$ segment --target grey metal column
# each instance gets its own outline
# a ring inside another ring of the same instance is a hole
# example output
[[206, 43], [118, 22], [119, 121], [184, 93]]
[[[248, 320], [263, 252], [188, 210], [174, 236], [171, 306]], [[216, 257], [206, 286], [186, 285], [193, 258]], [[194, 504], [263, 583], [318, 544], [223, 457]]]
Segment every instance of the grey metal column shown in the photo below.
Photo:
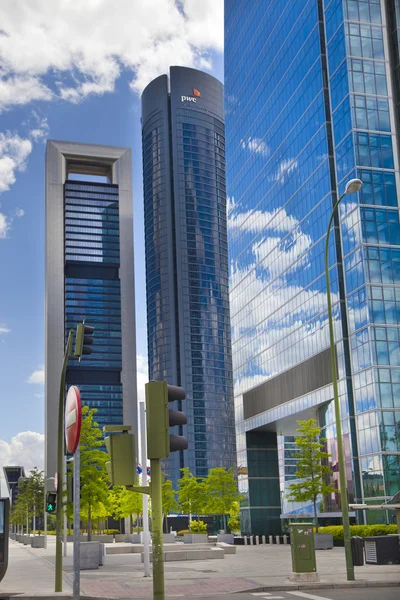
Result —
[[73, 538], [74, 542], [73, 555], [73, 600], [79, 600], [80, 596], [80, 445], [79, 443], [74, 455], [74, 525]]

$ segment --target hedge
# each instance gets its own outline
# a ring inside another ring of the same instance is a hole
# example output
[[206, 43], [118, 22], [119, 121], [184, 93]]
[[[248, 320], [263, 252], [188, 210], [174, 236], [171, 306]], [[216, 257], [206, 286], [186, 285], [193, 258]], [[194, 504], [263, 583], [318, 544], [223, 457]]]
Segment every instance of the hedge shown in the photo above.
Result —
[[[390, 525], [376, 524], [374, 525], [351, 525], [350, 530], [351, 536], [369, 537], [386, 535], [391, 534], [396, 534], [398, 533], [396, 524]], [[333, 540], [343, 540], [343, 526], [333, 526], [319, 527], [319, 533], [331, 533], [333, 537]]]

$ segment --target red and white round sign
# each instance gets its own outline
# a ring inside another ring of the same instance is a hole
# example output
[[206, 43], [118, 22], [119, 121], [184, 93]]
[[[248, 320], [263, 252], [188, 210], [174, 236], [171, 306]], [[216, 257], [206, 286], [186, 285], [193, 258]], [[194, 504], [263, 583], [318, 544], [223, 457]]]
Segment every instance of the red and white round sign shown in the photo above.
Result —
[[68, 391], [65, 409], [65, 431], [66, 445], [69, 452], [74, 453], [78, 446], [80, 437], [82, 417], [82, 412], [80, 392], [76, 386], [71, 386]]

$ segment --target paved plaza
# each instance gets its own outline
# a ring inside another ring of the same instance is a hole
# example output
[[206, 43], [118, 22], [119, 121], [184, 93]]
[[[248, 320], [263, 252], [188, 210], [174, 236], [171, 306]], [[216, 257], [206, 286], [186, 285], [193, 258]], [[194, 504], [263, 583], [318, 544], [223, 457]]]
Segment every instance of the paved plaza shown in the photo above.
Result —
[[[168, 596], [209, 596], [249, 591], [258, 592], [286, 588], [298, 588], [288, 580], [291, 569], [290, 546], [237, 546], [237, 555], [226, 555], [221, 561], [216, 559], [197, 561], [171, 562], [165, 564], [166, 591]], [[152, 596], [152, 579], [143, 577], [143, 566], [139, 554], [116, 554], [106, 556], [105, 565], [96, 570], [81, 572], [81, 595], [103, 598], [148, 598]], [[54, 573], [55, 539], [50, 537], [47, 549], [33, 549], [10, 540], [10, 552], [8, 573], [0, 584], [0, 594], [17, 594], [50, 596], [54, 589]], [[331, 550], [317, 552], [317, 566], [322, 585], [332, 586], [346, 584], [344, 553], [342, 547]], [[400, 585], [400, 565], [365, 565], [356, 569], [356, 585], [389, 584]], [[68, 556], [64, 558], [64, 594], [70, 596], [72, 591], [72, 544], [68, 544]]]

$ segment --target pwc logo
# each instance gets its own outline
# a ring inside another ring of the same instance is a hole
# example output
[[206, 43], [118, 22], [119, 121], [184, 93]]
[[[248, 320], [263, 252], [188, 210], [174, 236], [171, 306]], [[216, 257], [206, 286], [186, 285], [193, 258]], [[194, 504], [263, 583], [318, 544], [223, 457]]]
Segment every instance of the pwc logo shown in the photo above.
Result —
[[181, 102], [191, 102], [195, 103], [197, 102], [197, 98], [201, 97], [201, 94], [199, 90], [195, 88], [194, 88], [191, 95], [186, 96], [184, 95], [181, 96]]

